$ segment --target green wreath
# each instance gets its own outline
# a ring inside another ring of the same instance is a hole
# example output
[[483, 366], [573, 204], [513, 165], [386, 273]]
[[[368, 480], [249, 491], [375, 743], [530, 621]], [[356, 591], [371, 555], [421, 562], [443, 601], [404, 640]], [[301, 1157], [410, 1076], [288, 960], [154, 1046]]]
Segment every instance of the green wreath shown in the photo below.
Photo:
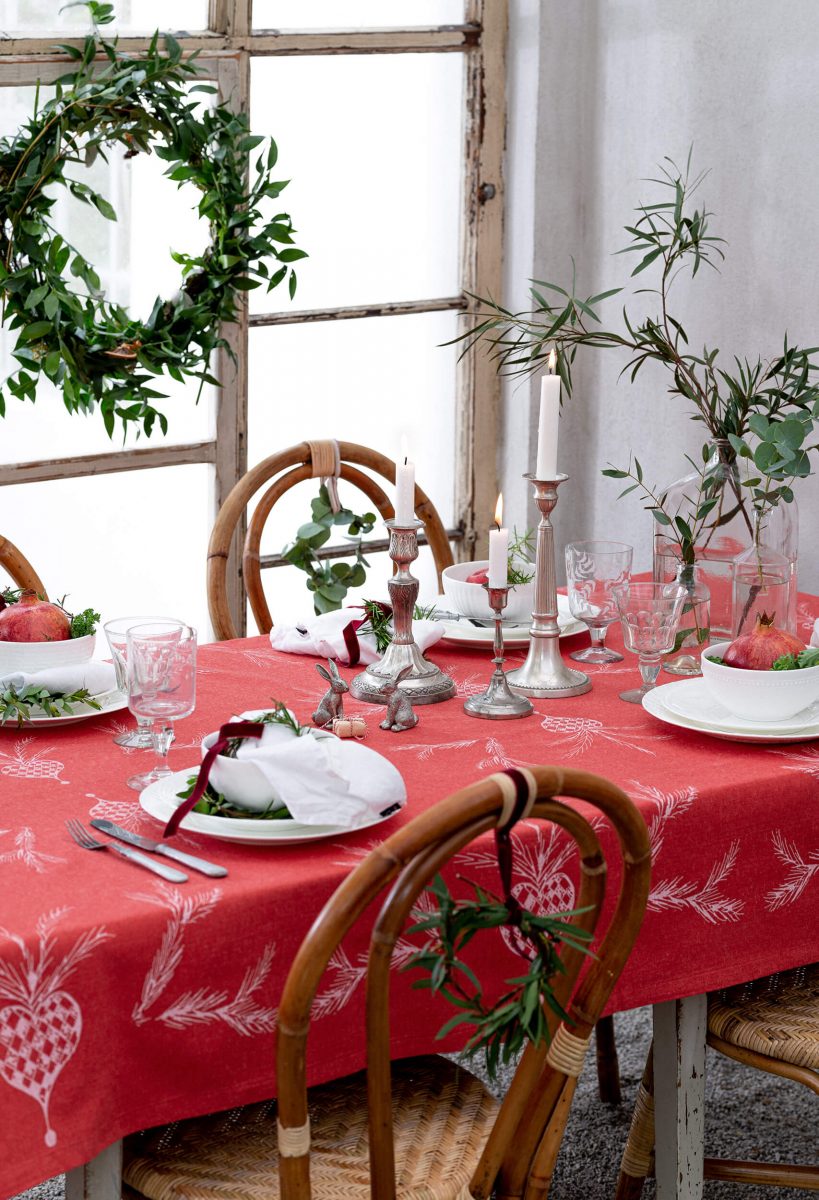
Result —
[[[292, 264], [306, 254], [293, 245], [291, 219], [286, 213], [263, 217], [262, 203], [279, 195], [287, 183], [270, 177], [278, 154], [272, 139], [248, 176], [249, 153], [268, 139], [250, 134], [246, 116], [232, 111], [225, 102], [204, 109], [192, 93], [216, 92], [209, 84], [190, 84], [199, 74], [192, 55], [183, 60], [181, 48], [172, 36], [155, 34], [146, 54], [137, 58], [124, 55], [95, 29], [80, 48], [61, 46], [77, 65], [57, 83], [55, 96], [41, 106], [13, 138], [0, 139], [0, 320], [18, 333], [13, 353], [19, 365], [0, 388], [0, 416], [5, 415], [5, 390], [17, 399], [33, 401], [43, 376], [60, 388], [68, 411], [89, 413], [98, 407], [110, 436], [117, 419], [150, 435], [156, 421], [165, 433], [168, 418], [154, 406], [165, 394], [156, 389], [156, 378], [166, 373], [174, 380], [197, 379], [197, 401], [204, 383], [218, 384], [209, 371], [210, 356], [217, 347], [229, 348], [219, 334], [219, 324], [235, 319], [237, 294], [266, 284], [268, 292], [288, 278], [291, 299], [297, 284]], [[108, 200], [65, 172], [72, 164], [89, 164], [115, 146], [124, 147], [126, 157], [152, 152], [169, 164], [164, 174], [180, 186], [192, 182], [201, 193], [197, 211], [210, 225], [210, 244], [201, 256], [173, 253], [182, 270], [182, 289], [170, 300], [157, 299], [147, 320], [139, 321], [105, 298], [96, 270], [52, 227], [53, 185], [61, 185], [111, 221], [117, 217]], [[111, 19], [110, 6], [91, 3], [95, 26]], [[107, 59], [101, 69], [94, 59]]]

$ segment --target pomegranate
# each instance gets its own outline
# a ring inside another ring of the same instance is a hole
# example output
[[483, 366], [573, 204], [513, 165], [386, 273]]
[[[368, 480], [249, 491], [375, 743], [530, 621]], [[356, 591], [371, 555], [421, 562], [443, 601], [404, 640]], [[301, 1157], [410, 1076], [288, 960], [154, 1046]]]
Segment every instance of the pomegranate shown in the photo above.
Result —
[[0, 611], [0, 641], [17, 642], [39, 642], [69, 640], [71, 625], [69, 617], [60, 607], [39, 599], [34, 591], [24, 591], [18, 601]]
[[485, 568], [471, 574], [467, 577], [466, 582], [483, 585], [488, 583], [488, 570]]
[[752, 670], [769, 670], [776, 659], [789, 654], [797, 655], [805, 649], [804, 643], [794, 636], [778, 628], [773, 624], [775, 613], [769, 616], [764, 612], [757, 616], [755, 627], [752, 632], [736, 638], [724, 652], [723, 661], [725, 665]]

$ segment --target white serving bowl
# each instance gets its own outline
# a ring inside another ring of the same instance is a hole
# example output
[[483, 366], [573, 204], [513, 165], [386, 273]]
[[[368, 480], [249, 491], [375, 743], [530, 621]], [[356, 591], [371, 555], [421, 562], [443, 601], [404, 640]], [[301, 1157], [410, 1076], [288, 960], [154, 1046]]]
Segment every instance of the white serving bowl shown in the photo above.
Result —
[[24, 642], [0, 641], [0, 675], [16, 671], [31, 672], [83, 663], [91, 659], [95, 650], [96, 634], [91, 634], [83, 637], [58, 641]]
[[734, 715], [747, 720], [761, 723], [782, 721], [794, 716], [819, 699], [819, 666], [789, 671], [751, 670], [726, 666], [713, 662], [709, 656], [722, 657], [731, 643], [727, 641], [710, 645], [700, 657], [704, 683], [712, 697]]
[[[458, 563], [443, 569], [442, 576], [444, 593], [453, 610], [464, 616], [489, 621], [494, 615], [488, 601], [486, 588], [480, 584], [467, 582], [467, 576], [488, 567], [488, 560], [478, 560], [472, 562]], [[504, 621], [529, 624], [534, 603], [535, 585], [534, 577], [529, 583], [510, 587], [507, 607], [503, 612]]]

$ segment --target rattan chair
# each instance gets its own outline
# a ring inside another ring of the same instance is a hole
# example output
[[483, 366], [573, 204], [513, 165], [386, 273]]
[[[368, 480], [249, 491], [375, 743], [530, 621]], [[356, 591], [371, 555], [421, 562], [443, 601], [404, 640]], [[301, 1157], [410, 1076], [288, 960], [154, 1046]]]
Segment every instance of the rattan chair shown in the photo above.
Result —
[[[496, 1188], [497, 1197], [534, 1199], [546, 1197], [572, 1098], [594, 1024], [628, 956], [641, 922], [649, 886], [650, 852], [645, 823], [630, 799], [612, 783], [582, 772], [540, 766], [530, 771], [506, 771], [475, 783], [415, 818], [367, 856], [339, 887], [316, 920], [292, 963], [280, 1002], [277, 1050], [278, 1100], [142, 1134], [126, 1141], [124, 1176], [130, 1197], [196, 1200], [307, 1200], [395, 1200], [485, 1200]], [[575, 923], [595, 933], [594, 957], [570, 948], [563, 954], [566, 973], [555, 977], [555, 993], [572, 1018], [565, 1026], [546, 1008], [552, 1042], [526, 1048], [502, 1104], [467, 1069], [435, 1056], [390, 1062], [389, 988], [391, 956], [419, 895], [446, 863], [482, 834], [507, 828], [526, 816], [560, 826], [578, 846], [580, 883]], [[366, 984], [367, 1071], [358, 1075], [306, 1091], [306, 1048], [311, 1006], [332, 953], [370, 904], [386, 891], [371, 937]], [[596, 930], [606, 890], [607, 863], [591, 821], [602, 814], [610, 821], [619, 894], [604, 932]], [[590, 818], [563, 802], [564, 795], [586, 800]]]
[[35, 570], [19, 549], [8, 539], [0, 535], [0, 565], [9, 576], [17, 587], [34, 591], [39, 595], [46, 597], [45, 588]]
[[[344, 441], [322, 440], [304, 442], [268, 457], [247, 473], [232, 489], [219, 512], [209, 543], [207, 580], [208, 604], [216, 638], [221, 641], [237, 636], [227, 600], [227, 562], [235, 532], [250, 501], [264, 485], [273, 480], [258, 502], [248, 525], [242, 556], [244, 581], [254, 618], [261, 634], [269, 632], [273, 623], [261, 581], [260, 546], [263, 529], [273, 507], [289, 489], [304, 480], [332, 478], [346, 480], [363, 492], [384, 519], [394, 516], [393, 503], [373, 474], [394, 483], [396, 468], [392, 460], [367, 447]], [[424, 523], [424, 532], [432, 551], [440, 587], [442, 570], [454, 562], [446, 530], [433, 504], [421, 489], [415, 486], [415, 514]]]
[[[819, 1095], [819, 964], [763, 978], [709, 995], [707, 1042], [714, 1050], [747, 1065], [803, 1084]], [[653, 1171], [654, 1140], [653, 1054], [650, 1050], [639, 1092], [618, 1182], [615, 1200], [639, 1200], [645, 1178]], [[798, 1165], [704, 1158], [704, 1177], [730, 1182], [789, 1187], [819, 1191], [819, 1165]]]

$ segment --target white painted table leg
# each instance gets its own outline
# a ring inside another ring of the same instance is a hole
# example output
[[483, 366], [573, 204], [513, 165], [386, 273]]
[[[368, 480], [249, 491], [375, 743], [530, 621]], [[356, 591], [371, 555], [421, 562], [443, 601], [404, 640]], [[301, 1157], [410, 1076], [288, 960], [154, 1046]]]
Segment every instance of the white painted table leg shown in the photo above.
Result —
[[65, 1200], [122, 1200], [122, 1141], [117, 1141], [103, 1151], [92, 1160], [66, 1174], [65, 1191]]
[[657, 1200], [701, 1200], [703, 1192], [705, 1054], [707, 999], [705, 994], [655, 1005], [653, 1011], [654, 1035], [655, 1137]]

